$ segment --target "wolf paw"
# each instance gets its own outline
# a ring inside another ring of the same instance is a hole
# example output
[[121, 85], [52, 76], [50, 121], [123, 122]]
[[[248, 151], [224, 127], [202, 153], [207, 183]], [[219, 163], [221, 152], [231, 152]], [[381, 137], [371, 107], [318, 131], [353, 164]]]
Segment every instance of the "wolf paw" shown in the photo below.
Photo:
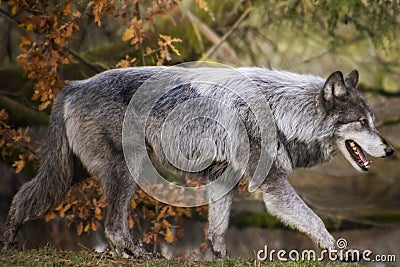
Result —
[[336, 242], [335, 238], [333, 238], [325, 229], [326, 234], [324, 236], [320, 236], [320, 237], [316, 239], [316, 242], [319, 247], [323, 249], [335, 249], [336, 247]]
[[225, 247], [221, 248], [220, 247], [212, 246], [211, 249], [214, 256], [214, 259], [218, 259], [225, 258], [227, 254], [226, 249]]

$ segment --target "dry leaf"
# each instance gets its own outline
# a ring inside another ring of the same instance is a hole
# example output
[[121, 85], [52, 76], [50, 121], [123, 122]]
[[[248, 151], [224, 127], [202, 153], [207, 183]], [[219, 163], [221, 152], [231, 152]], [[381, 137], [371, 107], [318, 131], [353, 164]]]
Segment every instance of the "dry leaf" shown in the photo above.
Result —
[[165, 241], [168, 243], [173, 243], [175, 239], [174, 235], [170, 229], [171, 228], [167, 228], [165, 236]]

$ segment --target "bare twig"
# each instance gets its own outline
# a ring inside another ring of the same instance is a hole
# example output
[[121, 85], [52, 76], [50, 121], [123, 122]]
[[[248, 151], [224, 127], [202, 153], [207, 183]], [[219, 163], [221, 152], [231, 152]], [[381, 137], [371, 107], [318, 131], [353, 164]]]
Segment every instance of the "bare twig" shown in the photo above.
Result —
[[9, 21], [13, 23], [16, 23], [18, 25], [19, 23], [14, 17], [7, 12], [0, 8], [0, 14]]
[[97, 64], [94, 64], [81, 57], [78, 53], [74, 51], [67, 47], [65, 47], [72, 56], [80, 62], [85, 65], [89, 68], [96, 73], [102, 72], [103, 71], [107, 69]]
[[236, 54], [234, 50], [228, 43], [221, 41], [221, 37], [213, 30], [200, 20], [188, 10], [182, 6], [182, 10], [195, 27], [211, 42], [214, 46], [219, 44], [219, 46], [223, 55], [227, 60], [228, 61], [236, 65], [242, 65], [241, 61]]
[[212, 55], [225, 41], [238, 27], [246, 17], [249, 13], [251, 11], [251, 7], [248, 7], [239, 18], [231, 28], [230, 28], [228, 32], [224, 34], [217, 44], [216, 44], [208, 50], [205, 56], [208, 58], [212, 56]]

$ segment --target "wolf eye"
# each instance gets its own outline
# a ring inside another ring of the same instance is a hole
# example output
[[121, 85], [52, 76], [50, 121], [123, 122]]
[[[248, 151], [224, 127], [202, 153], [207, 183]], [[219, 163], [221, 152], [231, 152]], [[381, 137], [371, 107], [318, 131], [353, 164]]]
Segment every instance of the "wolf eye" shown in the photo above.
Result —
[[359, 120], [360, 124], [364, 126], [367, 124], [367, 120], [364, 118], [363, 118]]

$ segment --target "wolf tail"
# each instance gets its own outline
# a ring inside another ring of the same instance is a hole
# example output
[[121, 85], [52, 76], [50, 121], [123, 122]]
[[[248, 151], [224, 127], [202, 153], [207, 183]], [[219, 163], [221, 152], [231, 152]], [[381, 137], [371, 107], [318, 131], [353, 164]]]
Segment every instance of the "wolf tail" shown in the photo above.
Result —
[[30, 218], [33, 218], [42, 215], [46, 212], [55, 204], [61, 200], [73, 183], [74, 175], [73, 153], [69, 145], [67, 138], [65, 125], [64, 122], [63, 101], [62, 91], [57, 98], [53, 106], [50, 118], [50, 124], [48, 130], [46, 143], [44, 146], [40, 167], [36, 176], [27, 183], [23, 184], [13, 199], [5, 225], [3, 235], [3, 244], [5, 249], [10, 248], [13, 243], [18, 230], [23, 222]]

